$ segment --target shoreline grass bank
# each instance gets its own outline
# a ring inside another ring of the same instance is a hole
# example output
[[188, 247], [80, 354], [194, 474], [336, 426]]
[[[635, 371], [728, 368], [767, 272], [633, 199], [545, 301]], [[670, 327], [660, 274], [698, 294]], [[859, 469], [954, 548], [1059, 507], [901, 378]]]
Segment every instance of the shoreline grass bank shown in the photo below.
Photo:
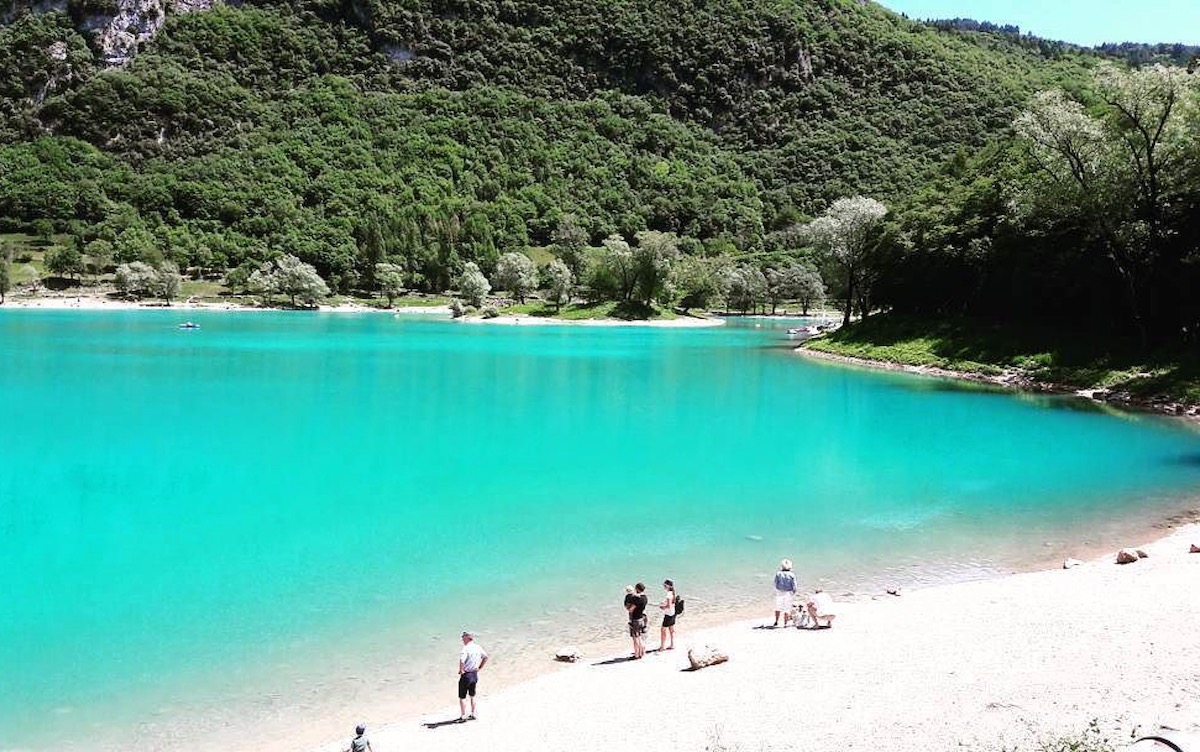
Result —
[[806, 357], [844, 364], [964, 380], [1029, 391], [1075, 395], [1129, 409], [1200, 419], [1200, 356], [1185, 352], [1142, 352], [1132, 341], [1103, 338], [1094, 335], [1018, 326], [1005, 327], [959, 319], [936, 321], [891, 315], [880, 315], [804, 342], [795, 351]]

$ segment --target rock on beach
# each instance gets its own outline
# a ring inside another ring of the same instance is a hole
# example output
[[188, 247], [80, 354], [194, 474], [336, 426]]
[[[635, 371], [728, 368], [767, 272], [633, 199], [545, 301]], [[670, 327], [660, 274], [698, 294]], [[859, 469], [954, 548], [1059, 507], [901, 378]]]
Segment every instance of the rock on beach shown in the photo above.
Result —
[[1136, 562], [1140, 558], [1137, 551], [1133, 549], [1121, 549], [1116, 556], [1116, 564], [1126, 564]]

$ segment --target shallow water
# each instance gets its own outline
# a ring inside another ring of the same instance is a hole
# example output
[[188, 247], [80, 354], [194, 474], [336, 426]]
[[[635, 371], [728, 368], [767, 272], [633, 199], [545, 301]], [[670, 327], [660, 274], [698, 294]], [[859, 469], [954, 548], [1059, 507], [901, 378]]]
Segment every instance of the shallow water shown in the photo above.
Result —
[[178, 312], [0, 311], [0, 596], [0, 749], [228, 748], [267, 735], [306, 745], [370, 717], [407, 710], [444, 682], [449, 696], [458, 630], [479, 629], [501, 672], [521, 676], [552, 645], [613, 636], [623, 584], [675, 577], [695, 618], [766, 600], [771, 572], [783, 554], [795, 559], [803, 581], [845, 589], [985, 576], [1179, 507], [1200, 478], [1200, 437], [1184, 425], [1145, 416], [1115, 415], [1063, 399], [1020, 396], [940, 381], [814, 364], [791, 354], [784, 323], [751, 319], [705, 330], [461, 325], [435, 318], [289, 313], [186, 313], [203, 328], [181, 332]]

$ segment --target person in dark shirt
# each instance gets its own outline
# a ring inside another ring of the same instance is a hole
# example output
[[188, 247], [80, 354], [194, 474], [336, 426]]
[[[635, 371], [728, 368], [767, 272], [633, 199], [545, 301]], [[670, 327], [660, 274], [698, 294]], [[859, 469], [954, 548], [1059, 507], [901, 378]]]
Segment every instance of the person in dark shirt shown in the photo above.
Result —
[[647, 630], [647, 622], [645, 611], [648, 605], [648, 597], [645, 593], [645, 584], [638, 582], [632, 594], [627, 593], [625, 600], [625, 607], [629, 615], [629, 631], [633, 644], [634, 653], [632, 657], [638, 659], [644, 657], [645, 652], [644, 637]]

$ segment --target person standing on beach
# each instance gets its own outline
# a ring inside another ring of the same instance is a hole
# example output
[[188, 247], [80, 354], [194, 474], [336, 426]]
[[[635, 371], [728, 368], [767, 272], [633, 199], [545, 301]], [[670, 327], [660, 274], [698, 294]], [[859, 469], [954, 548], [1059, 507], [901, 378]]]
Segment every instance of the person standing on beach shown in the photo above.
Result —
[[644, 658], [645, 652], [644, 640], [647, 629], [647, 620], [645, 613], [648, 603], [648, 597], [645, 593], [645, 584], [638, 582], [634, 588], [634, 594], [626, 598], [626, 606], [629, 616], [629, 630], [633, 643], [634, 653], [632, 657], [636, 659]]
[[[659, 607], [663, 612], [662, 625], [660, 631], [660, 643], [658, 647], [658, 652], [673, 649], [674, 645], [676, 614], [676, 595], [672, 579], [665, 579], [663, 585], [666, 595]], [[666, 646], [666, 637], [670, 634], [670, 644]]]
[[632, 628], [632, 621], [631, 608], [636, 602], [635, 589], [633, 585], [627, 585], [625, 589], [625, 594], [623, 603], [623, 607], [626, 613], [626, 622], [633, 644], [634, 657], [636, 657], [637, 649], [637, 638], [634, 634]]
[[796, 580], [792, 570], [792, 563], [790, 559], [785, 558], [781, 561], [780, 569], [775, 575], [774, 579], [775, 591], [775, 606], [773, 627], [778, 627], [780, 616], [782, 612], [784, 627], [790, 621], [796, 587]]
[[[489, 658], [485, 650], [475, 641], [472, 633], [465, 631], [461, 634], [463, 646], [460, 655], [458, 671], [459, 675], [458, 688], [458, 693], [460, 704], [460, 722], [476, 719], [476, 695], [478, 679], [478, 674], [485, 666]], [[466, 711], [466, 699], [470, 696], [470, 715]]]

